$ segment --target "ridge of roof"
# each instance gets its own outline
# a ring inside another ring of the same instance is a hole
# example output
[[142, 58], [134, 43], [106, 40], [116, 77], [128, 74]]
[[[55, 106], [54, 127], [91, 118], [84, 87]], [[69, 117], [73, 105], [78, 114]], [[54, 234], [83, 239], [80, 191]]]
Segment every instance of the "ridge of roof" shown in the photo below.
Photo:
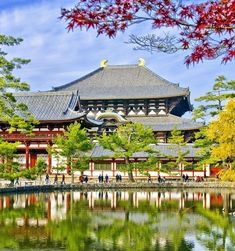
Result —
[[19, 96], [17, 97], [24, 96], [58, 96], [71, 95], [75, 95], [73, 94], [79, 95], [77, 94], [78, 92], [74, 90], [72, 91], [54, 91], [56, 92], [50, 91], [46, 91], [30, 92], [18, 92], [12, 94], [15, 96]]

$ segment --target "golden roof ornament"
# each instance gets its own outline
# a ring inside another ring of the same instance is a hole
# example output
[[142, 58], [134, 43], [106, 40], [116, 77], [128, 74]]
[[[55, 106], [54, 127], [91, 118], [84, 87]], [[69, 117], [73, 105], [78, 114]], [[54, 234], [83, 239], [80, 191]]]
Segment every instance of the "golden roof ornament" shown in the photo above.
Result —
[[145, 60], [143, 58], [139, 58], [138, 62], [138, 66], [143, 66], [141, 67], [145, 66]]
[[108, 60], [104, 59], [100, 62], [100, 67], [104, 68], [107, 67]]

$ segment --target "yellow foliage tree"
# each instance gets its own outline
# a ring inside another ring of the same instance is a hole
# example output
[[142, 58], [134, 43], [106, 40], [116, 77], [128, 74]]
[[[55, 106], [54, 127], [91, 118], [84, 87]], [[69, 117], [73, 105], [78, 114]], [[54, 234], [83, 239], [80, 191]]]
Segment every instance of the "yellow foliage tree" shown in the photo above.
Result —
[[[224, 167], [229, 167], [230, 176], [231, 178], [231, 170], [235, 163], [235, 98], [230, 99], [225, 108], [222, 112], [220, 112], [216, 120], [210, 122], [206, 130], [206, 134], [208, 138], [213, 142], [211, 149], [211, 157], [214, 161], [223, 163]], [[221, 174], [221, 177], [228, 177], [227, 173], [224, 170]]]

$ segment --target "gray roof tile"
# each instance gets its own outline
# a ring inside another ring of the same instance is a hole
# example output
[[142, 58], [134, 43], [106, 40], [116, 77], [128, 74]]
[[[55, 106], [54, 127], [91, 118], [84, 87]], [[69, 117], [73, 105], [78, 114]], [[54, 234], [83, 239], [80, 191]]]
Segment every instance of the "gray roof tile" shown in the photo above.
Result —
[[85, 114], [80, 112], [74, 111], [74, 109], [79, 99], [78, 92], [37, 92], [34, 93], [30, 92], [18, 93], [14, 94], [15, 98], [16, 98], [17, 102], [26, 104], [29, 110], [34, 116], [37, 120], [42, 121], [69, 120], [79, 118], [85, 116]]
[[202, 127], [204, 125], [201, 123], [195, 122], [189, 119], [184, 118], [169, 114], [170, 115], [162, 116], [154, 116], [150, 117], [150, 116], [127, 117], [127, 120], [134, 122], [137, 122], [142, 123], [146, 126], [151, 128], [155, 131], [171, 131], [175, 127], [179, 130], [187, 130], [198, 129]]
[[121, 65], [119, 66], [108, 66], [104, 68], [100, 68], [88, 74], [81, 78], [67, 84], [54, 88], [54, 91], [67, 90], [79, 90], [79, 94], [82, 100], [93, 100], [118, 99], [125, 99], [156, 98], [170, 97], [183, 96], [188, 96], [189, 92], [188, 88], [183, 88], [176, 84], [170, 82], [159, 76], [150, 70], [146, 67], [135, 65]]
[[[176, 145], [164, 143], [164, 144], [153, 145], [153, 149], [157, 152], [156, 156], [160, 157], [164, 157], [168, 156], [173, 157], [177, 157], [177, 151], [178, 153], [177, 147]], [[111, 157], [113, 156], [113, 152], [109, 150], [105, 149], [101, 146], [100, 145], [96, 145], [93, 150], [91, 154], [91, 157], [94, 158], [107, 157]], [[183, 153], [189, 152], [188, 153], [186, 156], [186, 157], [191, 158], [199, 157], [198, 150], [197, 148], [194, 148], [193, 144], [187, 144], [186, 146], [182, 146], [181, 149]], [[139, 158], [144, 158], [148, 157], [148, 154], [145, 152], [135, 152], [132, 157]]]

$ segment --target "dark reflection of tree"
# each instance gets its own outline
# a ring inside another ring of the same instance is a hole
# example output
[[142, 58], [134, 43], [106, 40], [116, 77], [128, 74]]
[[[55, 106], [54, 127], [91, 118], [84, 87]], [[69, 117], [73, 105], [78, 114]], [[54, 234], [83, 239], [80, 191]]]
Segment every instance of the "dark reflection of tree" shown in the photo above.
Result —
[[53, 221], [48, 225], [48, 229], [51, 237], [53, 241], [62, 241], [62, 246], [66, 247], [66, 250], [72, 251], [81, 250], [94, 250], [95, 243], [96, 241], [94, 237], [95, 235], [94, 230], [95, 232], [95, 224], [92, 224], [92, 215], [89, 211], [87, 207], [87, 203], [84, 199], [84, 201], [75, 202], [71, 200], [70, 206], [70, 210], [65, 220], [54, 222]]
[[[140, 207], [135, 208], [133, 204], [133, 193], [129, 193], [129, 197], [127, 201], [117, 202], [123, 208], [125, 216], [123, 218], [119, 217], [118, 219], [114, 218], [110, 223], [110, 218], [105, 219], [103, 216], [104, 222], [109, 220], [109, 224], [100, 224], [96, 235], [100, 244], [98, 245], [106, 248], [103, 250], [127, 250], [125, 251], [134, 250], [139, 251], [143, 250], [176, 251], [192, 251], [194, 246], [192, 242], [187, 242], [184, 238], [185, 234], [187, 231], [187, 224], [183, 221], [187, 220], [181, 215], [176, 212], [172, 214], [166, 214], [166, 218], [171, 217], [177, 220], [177, 226], [167, 230], [167, 236], [161, 233], [158, 227], [159, 221], [159, 215], [160, 211], [154, 206], [152, 206], [148, 203], [139, 203]], [[134, 220], [133, 215], [140, 212], [148, 215], [147, 220], [145, 219]]]
[[[45, 217], [46, 210], [43, 202], [36, 203], [28, 206], [26, 202], [26, 208], [13, 208], [13, 202], [16, 196], [8, 196], [7, 198], [11, 200], [10, 206], [12, 207], [3, 209], [0, 212], [0, 250], [20, 250], [28, 248], [31, 246], [33, 247], [45, 245], [47, 233], [45, 227], [46, 226], [38, 226], [38, 219], [41, 219]], [[36, 219], [36, 227], [29, 226], [29, 219]], [[22, 220], [22, 226], [17, 225], [17, 220]], [[52, 245], [49, 242], [48, 245]]]
[[197, 239], [203, 246], [209, 250], [217, 251], [234, 250], [235, 244], [235, 226], [231, 221], [229, 215], [223, 215], [221, 211], [215, 210], [216, 211], [211, 211], [207, 209], [203, 209], [202, 207], [197, 207], [196, 212], [203, 216], [201, 220], [197, 222], [196, 227], [196, 235]]
[[[77, 251], [99, 250], [114, 251], [192, 251], [194, 247], [194, 242], [186, 240], [188, 233], [193, 234], [195, 233], [198, 241], [205, 248], [202, 250], [230, 251], [234, 250], [235, 242], [235, 227], [233, 222], [231, 222], [232, 215], [223, 215], [221, 211], [212, 211], [203, 209], [201, 203], [187, 203], [191, 207], [179, 209], [179, 204], [174, 200], [162, 202], [162, 206], [158, 208], [155, 204], [149, 202], [150, 194], [146, 198], [135, 201], [136, 196], [135, 192], [130, 192], [127, 200], [123, 200], [119, 193], [116, 199], [117, 208], [111, 208], [110, 201], [107, 201], [106, 196], [100, 196], [98, 206], [89, 210], [88, 201], [88, 197], [86, 193], [80, 193], [80, 201], [74, 201], [72, 192], [66, 193], [62, 200], [64, 205], [59, 204], [57, 193], [53, 194], [55, 201], [56, 208], [62, 207], [66, 206], [67, 212], [64, 219], [57, 218], [50, 221], [48, 225], [41, 226], [40, 224], [33, 226], [29, 224], [29, 219], [45, 219], [47, 216], [47, 206], [50, 201], [51, 194], [42, 194], [36, 199], [41, 201], [29, 206], [26, 202], [26, 208], [16, 209], [9, 208], [0, 210], [0, 250], [35, 250], [37, 249]], [[24, 220], [23, 226], [19, 227], [16, 220], [20, 218]], [[195, 215], [193, 220], [190, 215]]]

